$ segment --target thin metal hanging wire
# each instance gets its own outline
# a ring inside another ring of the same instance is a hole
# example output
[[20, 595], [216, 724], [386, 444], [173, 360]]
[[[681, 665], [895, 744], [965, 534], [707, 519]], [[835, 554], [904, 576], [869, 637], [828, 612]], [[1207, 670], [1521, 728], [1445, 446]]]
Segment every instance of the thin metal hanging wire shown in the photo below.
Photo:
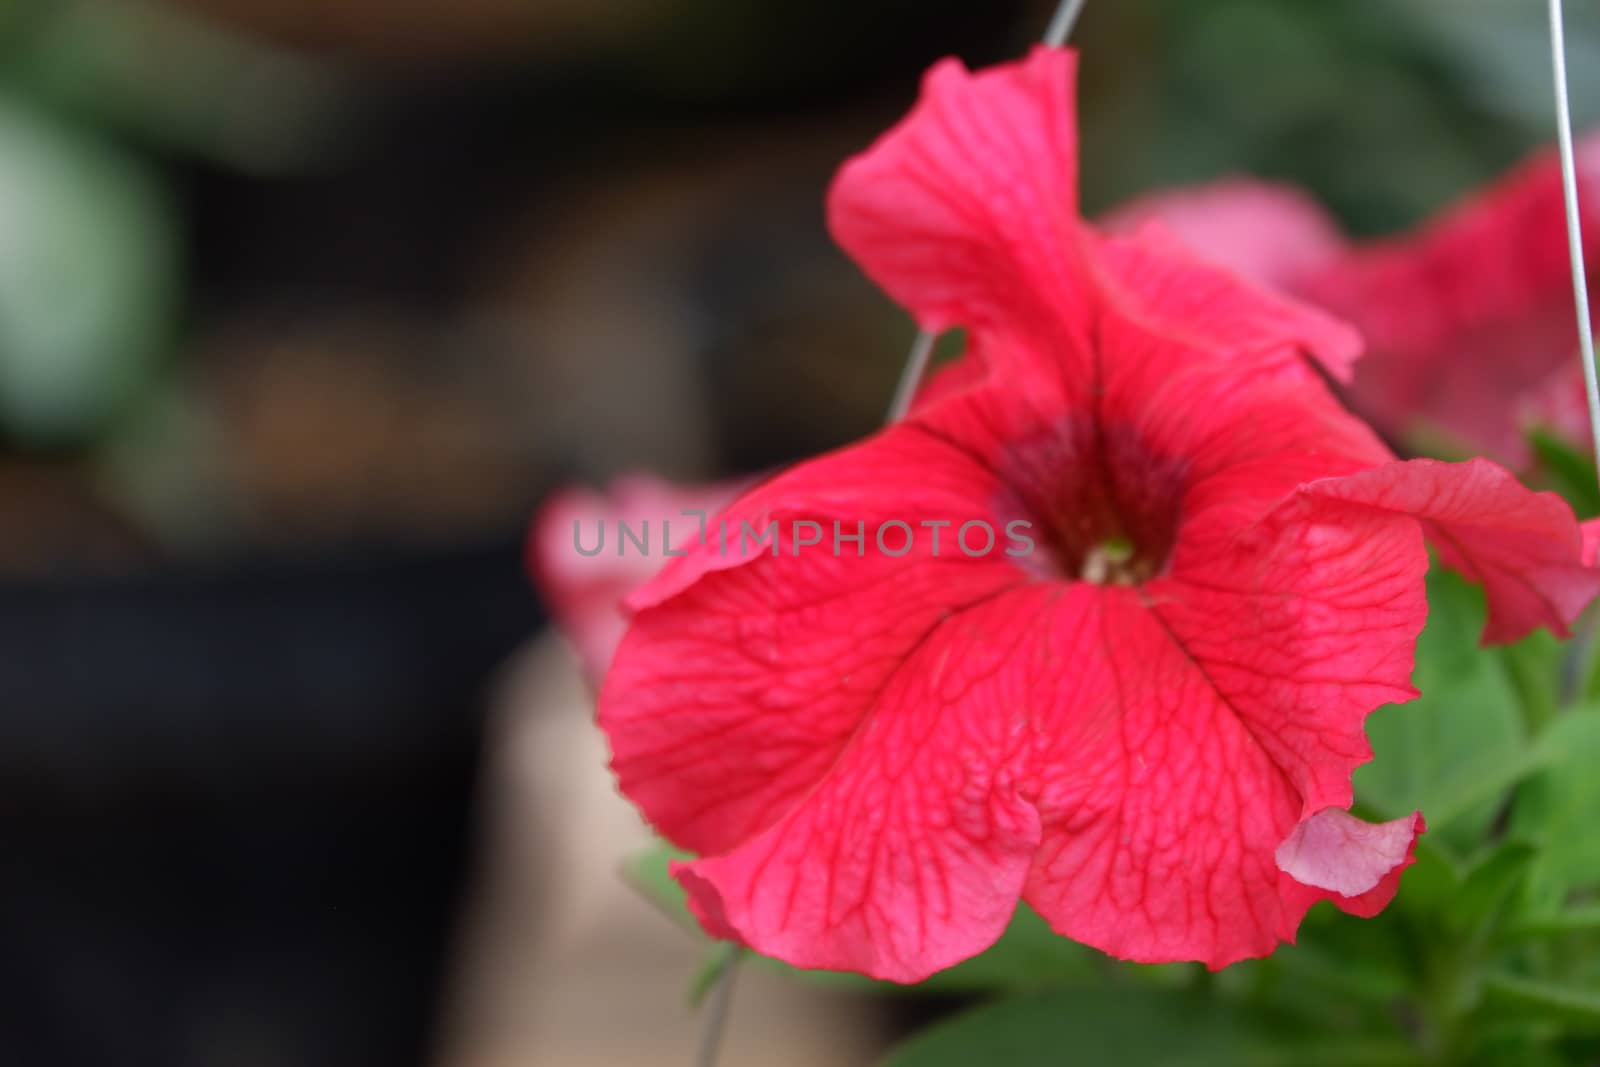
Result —
[[1556, 115], [1563, 185], [1566, 223], [1581, 356], [1583, 365], [1590, 422], [1596, 456], [1600, 459], [1600, 381], [1597, 377], [1596, 360], [1588, 297], [1581, 218], [1579, 206], [1567, 77], [1562, 0], [1549, 0], [1548, 9]]
[[[886, 422], [893, 423], [900, 420], [909, 409], [916, 392], [925, 376], [937, 338], [935, 334], [928, 331], [919, 331], [908, 354], [887, 415]], [[1041, 40], [1048, 47], [1059, 47], [1065, 44], [1087, 0], [1060, 0]]]

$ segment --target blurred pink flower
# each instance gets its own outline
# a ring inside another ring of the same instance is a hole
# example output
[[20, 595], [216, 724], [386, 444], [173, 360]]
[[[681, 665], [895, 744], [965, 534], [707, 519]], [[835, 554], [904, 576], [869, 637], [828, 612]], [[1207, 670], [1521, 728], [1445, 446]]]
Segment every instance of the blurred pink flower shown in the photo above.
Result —
[[1138, 198], [1106, 214], [1099, 225], [1108, 233], [1130, 233], [1152, 222], [1159, 224], [1195, 253], [1249, 281], [1295, 294], [1311, 277], [1348, 253], [1349, 245], [1332, 216], [1305, 192], [1288, 185], [1246, 177], [1233, 177], [1198, 186], [1176, 188]]
[[[1524, 468], [1531, 458], [1524, 437], [1529, 425], [1540, 424], [1581, 445], [1588, 437], [1573, 304], [1558, 157], [1546, 148], [1482, 190], [1475, 191], [1407, 233], [1360, 243], [1345, 242], [1324, 211], [1297, 189], [1249, 179], [1234, 179], [1151, 194], [1109, 214], [1107, 223], [1116, 229], [1151, 220], [1163, 225], [1196, 253], [1250, 281], [1311, 301], [1358, 327], [1368, 347], [1346, 392], [1354, 406], [1394, 440], [1435, 445]], [[1577, 154], [1590, 271], [1600, 270], [1600, 132], [1580, 141]]]
[[[1470, 451], [1519, 466], [1529, 461], [1522, 419], [1554, 417], [1556, 430], [1572, 432], [1571, 396], [1582, 388], [1576, 360], [1577, 338], [1558, 156], [1553, 149], [1540, 152], [1485, 189], [1472, 193], [1408, 234], [1367, 244], [1309, 280], [1300, 292], [1353, 322], [1367, 338], [1370, 350], [1351, 387], [1355, 404], [1397, 435], [1417, 429], [1442, 433]], [[1581, 203], [1585, 206], [1586, 256], [1592, 269], [1600, 268], [1600, 137], [1590, 134], [1577, 147]], [[1555, 399], [1551, 389], [1568, 394], [1566, 400]]]
[[[582, 487], [566, 487], [551, 495], [534, 518], [527, 545], [527, 563], [559, 629], [577, 655], [587, 678], [595, 685], [604, 674], [627, 625], [621, 606], [624, 597], [655, 575], [668, 559], [660, 539], [670, 535], [672, 552], [684, 551], [698, 540], [705, 516], [716, 514], [748, 485], [748, 479], [680, 486], [643, 472], [617, 478], [603, 491]], [[642, 551], [619, 540], [620, 523], [636, 533], [648, 527], [650, 551]], [[599, 539], [600, 549], [591, 553]]]

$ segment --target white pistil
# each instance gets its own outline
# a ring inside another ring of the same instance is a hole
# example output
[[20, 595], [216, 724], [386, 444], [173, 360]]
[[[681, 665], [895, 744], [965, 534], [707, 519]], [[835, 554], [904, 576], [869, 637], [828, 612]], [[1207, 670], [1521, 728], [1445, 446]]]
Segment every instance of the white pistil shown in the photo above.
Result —
[[1134, 544], [1124, 537], [1111, 537], [1091, 547], [1080, 569], [1080, 579], [1095, 584], [1105, 584], [1108, 580], [1120, 584], [1132, 584], [1136, 575], [1136, 568], [1130, 566], [1134, 556]]
[[1101, 546], [1095, 546], [1086, 557], [1080, 571], [1080, 576], [1083, 581], [1093, 584], [1105, 584], [1110, 572], [1110, 561]]

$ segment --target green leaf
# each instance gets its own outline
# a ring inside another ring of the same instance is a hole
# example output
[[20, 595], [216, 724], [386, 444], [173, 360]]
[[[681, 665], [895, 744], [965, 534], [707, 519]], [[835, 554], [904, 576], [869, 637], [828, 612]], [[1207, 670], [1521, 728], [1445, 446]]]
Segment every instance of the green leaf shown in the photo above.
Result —
[[699, 927], [687, 908], [683, 889], [670, 874], [670, 865], [673, 861], [693, 859], [693, 855], [661, 842], [624, 860], [621, 872], [624, 881], [675, 923], [698, 933]]
[[1525, 842], [1503, 841], [1470, 871], [1457, 894], [1449, 903], [1444, 914], [1447, 925], [1458, 933], [1476, 937], [1484, 935], [1503, 921], [1508, 907], [1526, 877], [1537, 855], [1536, 850]]
[[[1370, 930], [1367, 924], [1341, 916], [1333, 923], [1303, 927], [1296, 944], [1280, 946], [1269, 961], [1297, 991], [1325, 999], [1331, 995], [1346, 1007], [1352, 1001], [1394, 1002], [1408, 995], [1413, 978], [1405, 972], [1405, 947], [1397, 942], [1393, 930]], [[1227, 973], [1265, 965], [1260, 961], [1246, 961], [1229, 968]]]
[[1591, 703], [1600, 702], [1600, 644], [1593, 633], [1584, 633], [1575, 644], [1570, 654], [1571, 658], [1570, 665], [1579, 684], [1578, 700]]
[[1522, 920], [1512, 925], [1506, 932], [1509, 937], [1518, 938], [1562, 937], [1573, 934], [1589, 934], [1600, 933], [1600, 905], [1592, 905]]
[[1414, 865], [1405, 872], [1402, 883], [1405, 900], [1431, 908], [1440, 907], [1459, 890], [1459, 886], [1466, 876], [1468, 867], [1453, 851], [1441, 845], [1438, 839], [1425, 835], [1417, 841]]
[[[751, 955], [762, 964], [788, 971], [808, 982], [834, 987], [868, 989], [892, 994], [937, 995], [969, 995], [998, 992], [1016, 992], [1087, 984], [1099, 978], [1108, 962], [1102, 954], [1054, 933], [1046, 922], [1026, 905], [1021, 903], [1005, 933], [988, 950], [913, 985], [882, 982], [852, 973], [797, 969], [763, 956]], [[1143, 981], [1171, 983], [1175, 978], [1168, 967], [1138, 967], [1133, 970]]]
[[1513, 834], [1541, 849], [1531, 877], [1533, 884], [1556, 902], [1573, 889], [1600, 886], [1600, 834], [1595, 833], [1595, 819], [1600, 810], [1600, 776], [1593, 771], [1600, 762], [1600, 708], [1585, 705], [1558, 718], [1539, 741], [1551, 765], [1518, 790], [1511, 821]]
[[1039, 988], [1094, 979], [1105, 959], [1102, 954], [1056, 934], [1048, 923], [1023, 903], [1018, 908], [1008, 928], [994, 946], [977, 956], [931, 977], [917, 987], [931, 992], [950, 993]]
[[315, 166], [337, 147], [336, 136], [349, 131], [351, 84], [327, 65], [169, 5], [46, 2], [6, 58], [7, 81], [45, 109], [97, 126], [108, 125], [255, 175], [281, 173]]
[[1543, 428], [1534, 428], [1528, 434], [1528, 443], [1547, 473], [1554, 488], [1566, 498], [1580, 517], [1600, 516], [1600, 492], [1595, 463], [1587, 452], [1574, 447], [1571, 443]]
[[1365, 1064], [1417, 1064], [1418, 1056], [1403, 1042], [1329, 1034], [1323, 1037], [1291, 1032], [1241, 1008], [1194, 992], [1153, 988], [1101, 987], [1019, 996], [982, 1006], [923, 1031], [891, 1054], [884, 1067], [972, 1067], [975, 1063], [1016, 1067], [1257, 1067], [1322, 1064], [1355, 1067]]
[[1574, 1064], [1594, 1062], [1590, 1059], [1566, 1055], [1554, 1042], [1560, 1036], [1559, 1028], [1547, 1021], [1506, 1020], [1489, 1022], [1476, 1028], [1474, 1042], [1465, 1060], [1466, 1067], [1503, 1067], [1508, 1064], [1517, 1067], [1570, 1067]]
[[1475, 835], [1488, 827], [1479, 825], [1492, 817], [1500, 802], [1512, 788], [1547, 765], [1552, 757], [1547, 748], [1519, 746], [1505, 753], [1482, 753], [1434, 786], [1431, 796], [1419, 803], [1429, 822], [1430, 828], [1451, 826], [1460, 822], [1469, 822]]
[[1536, 732], [1542, 730], [1554, 719], [1564, 701], [1562, 690], [1564, 663], [1569, 645], [1542, 628], [1520, 641], [1494, 649], [1506, 676], [1518, 696], [1524, 712], [1524, 721]]
[[934, 349], [930, 356], [930, 367], [939, 367], [960, 357], [968, 349], [968, 333], [963, 327], [954, 327], [939, 335], [936, 340]]
[[714, 948], [707, 956], [691, 981], [688, 1000], [691, 1008], [699, 1008], [728, 970], [741, 959], [741, 950], [739, 946], [725, 942]]
[[1600, 989], [1581, 987], [1505, 974], [1487, 976], [1482, 982], [1483, 1014], [1490, 1019], [1506, 1017], [1522, 1020], [1547, 1019], [1567, 1027], [1589, 1031], [1600, 1030]]
[[1421, 809], [1428, 820], [1431, 837], [1460, 852], [1471, 853], [1495, 819], [1504, 792], [1539, 767], [1540, 754], [1528, 746], [1518, 693], [1499, 658], [1477, 647], [1484, 616], [1482, 594], [1458, 577], [1437, 567], [1429, 575], [1429, 621], [1418, 642], [1414, 680], [1422, 695], [1411, 703], [1384, 708], [1367, 720], [1367, 732], [1376, 757], [1354, 773], [1357, 799], [1386, 819]]
[[154, 374], [176, 328], [179, 254], [173, 208], [158, 177], [133, 158], [0, 97], [0, 280], [0, 424], [34, 445], [74, 443], [100, 430], [131, 401]]

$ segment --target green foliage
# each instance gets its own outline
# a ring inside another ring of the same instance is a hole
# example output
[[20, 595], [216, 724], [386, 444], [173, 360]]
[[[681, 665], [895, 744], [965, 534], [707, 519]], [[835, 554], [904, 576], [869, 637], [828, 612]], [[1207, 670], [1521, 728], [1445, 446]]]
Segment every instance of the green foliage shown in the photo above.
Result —
[[[1148, 70], [1136, 80], [1117, 70], [1105, 76], [1117, 106], [1086, 111], [1085, 200], [1092, 207], [1109, 206], [1136, 190], [1244, 172], [1285, 179], [1310, 190], [1357, 233], [1385, 233], [1414, 222], [1475, 183], [1497, 173], [1537, 140], [1548, 139], [1549, 84], [1538, 85], [1539, 126], [1519, 108], [1508, 114], [1506, 71], [1534, 70], [1548, 77], [1544, 62], [1525, 67], [1490, 59], [1493, 49], [1465, 50], [1459, 31], [1483, 24], [1489, 12], [1459, 10], [1472, 0], [1368, 0], [1362, 3], [1289, 3], [1282, 0], [1146, 0], [1140, 4], [1090, 6], [1084, 18], [1085, 76], [1095, 88], [1095, 30], [1120, 16], [1148, 38]], [[1479, 0], [1471, 6], [1505, 8], [1492, 37], [1503, 54], [1506, 22], [1542, 29], [1524, 6], [1498, 0]], [[1581, 50], [1593, 40], [1592, 21], [1573, 16], [1569, 42]]]
[[1565, 439], [1543, 429], [1534, 429], [1528, 435], [1528, 441], [1550, 485], [1567, 499], [1579, 516], [1585, 518], [1600, 515], [1600, 489], [1595, 462], [1587, 450], [1578, 448]]
[[[1422, 695], [1413, 702], [1378, 710], [1368, 721], [1367, 732], [1376, 757], [1357, 771], [1354, 780], [1358, 800], [1380, 818], [1394, 818], [1419, 809], [1425, 813], [1433, 843], [1463, 851], [1482, 836], [1496, 817], [1504, 791], [1539, 768], [1546, 751], [1529, 743], [1518, 675], [1508, 668], [1505, 657], [1487, 654], [1477, 646], [1485, 615], [1481, 593], [1453, 574], [1435, 566], [1429, 578], [1430, 620], [1419, 640], [1413, 681]], [[1522, 658], [1547, 662], [1521, 665], [1521, 670], [1555, 677], [1555, 650], [1530, 643]]]
[[1586, 1032], [1600, 1032], [1600, 989], [1572, 987], [1559, 983], [1535, 980], [1508, 974], [1492, 974], [1483, 981], [1485, 1016], [1501, 1015], [1514, 1020], [1542, 1020], [1569, 1025]]
[[0, 429], [32, 442], [59, 444], [88, 437], [121, 409], [169, 343], [176, 319], [177, 256], [169, 207], [154, 177], [133, 159], [0, 97], [0, 260]]
[[981, 1063], [1022, 1067], [1115, 1067], [1132, 1064], [1154, 1067], [1266, 1067], [1270, 1065], [1405, 1065], [1419, 1062], [1414, 1049], [1396, 1040], [1341, 1041], [1338, 1045], [1300, 1040], [1276, 1018], [1240, 1005], [1219, 1003], [1195, 990], [1104, 987], [1019, 996], [988, 1004], [932, 1028], [912, 1039], [889, 1058], [885, 1067], [965, 1067]]
[[1531, 880], [1537, 900], [1558, 906], [1572, 893], [1600, 884], [1600, 773], [1600, 707], [1586, 706], [1556, 720], [1544, 738], [1544, 748], [1550, 753], [1550, 766], [1518, 793], [1510, 822], [1515, 833], [1539, 848]]

